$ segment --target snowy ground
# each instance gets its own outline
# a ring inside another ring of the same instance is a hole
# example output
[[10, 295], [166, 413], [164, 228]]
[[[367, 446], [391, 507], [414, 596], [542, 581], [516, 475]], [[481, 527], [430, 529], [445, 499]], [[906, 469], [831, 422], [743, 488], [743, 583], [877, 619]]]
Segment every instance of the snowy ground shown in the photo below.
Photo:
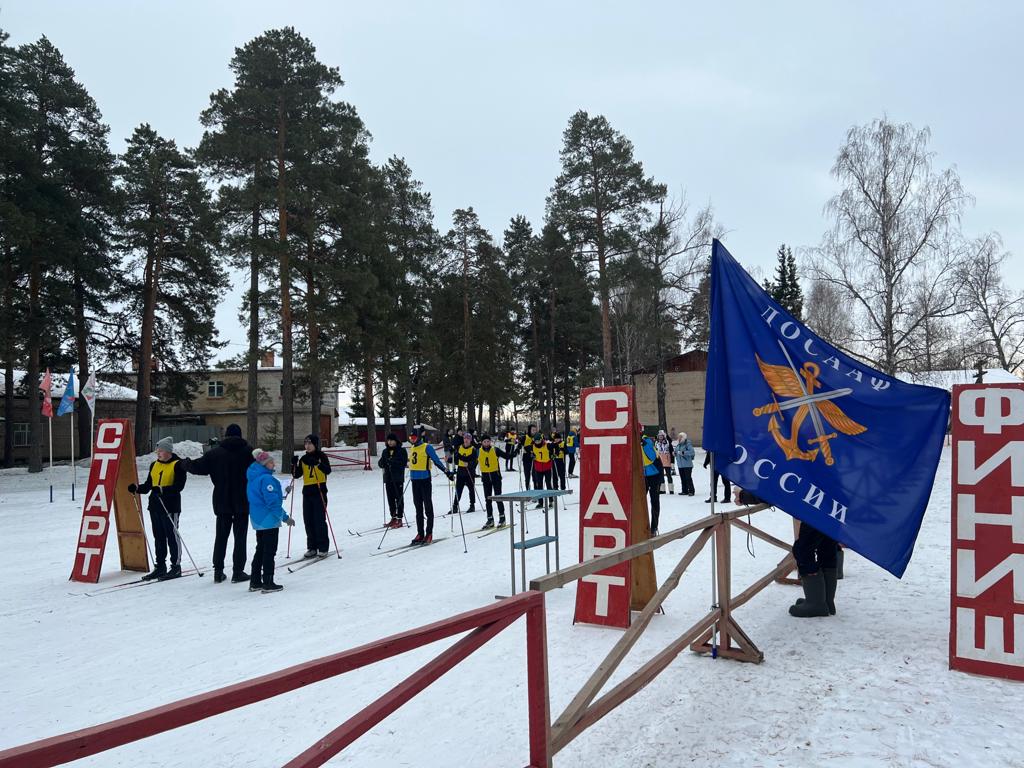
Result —
[[[382, 520], [382, 487], [378, 472], [338, 471], [330, 477], [331, 516], [344, 556], [290, 575], [281, 568], [282, 594], [248, 594], [245, 585], [213, 584], [212, 574], [91, 597], [82, 595], [95, 587], [68, 582], [87, 472], [79, 470], [79, 503], [70, 501], [70, 466], [56, 469], [56, 503], [47, 504], [47, 477], [16, 470], [0, 472], [0, 554], [5, 586], [0, 606], [0, 748], [94, 724], [278, 669], [489, 603], [509, 588], [507, 533], [468, 539], [469, 554], [455, 537], [401, 557], [371, 557], [378, 539], [351, 537], [345, 529], [367, 529]], [[762, 666], [712, 660], [684, 652], [655, 682], [560, 753], [556, 766], [915, 766], [1021, 766], [1018, 719], [1024, 688], [1015, 684], [947, 671], [949, 560], [949, 456], [947, 447], [914, 558], [902, 582], [852, 554], [837, 597], [838, 617], [796, 620], [785, 611], [799, 590], [775, 584], [737, 612], [737, 619], [766, 655]], [[518, 622], [329, 764], [355, 766], [523, 766], [527, 761], [524, 622]], [[91, 766], [281, 766], [437, 653], [439, 645], [76, 763]], [[618, 631], [572, 626], [573, 588], [547, 595], [552, 714], [555, 718], [619, 635]], [[619, 680], [702, 616], [710, 602], [710, 564], [706, 555], [696, 561], [613, 680]], [[182, 534], [202, 567], [210, 564], [214, 527], [208, 478], [190, 477], [183, 497]], [[765, 572], [779, 559], [779, 550], [755, 540], [752, 558], [743, 537], [734, 536], [734, 592]], [[701, 476], [696, 498], [663, 497], [662, 531], [705, 515], [706, 478]], [[563, 564], [575, 563], [578, 505], [562, 512]], [[135, 577], [117, 571], [116, 540], [110, 537], [100, 587]], [[656, 553], [659, 577], [664, 579], [689, 543], [670, 544]], [[768, 511], [754, 521], [784, 539], [792, 536], [789, 517]], [[447, 507], [447, 482], [434, 480], [437, 509]], [[527, 560], [531, 576], [543, 572], [543, 555], [534, 549]], [[387, 547], [403, 543], [413, 534], [403, 531], [388, 536]], [[303, 547], [301, 522], [292, 541], [292, 557]], [[506, 491], [519, 489], [515, 474], [505, 474]], [[441, 520], [434, 536], [450, 535], [449, 520]], [[482, 513], [467, 517], [467, 528], [480, 528]], [[530, 513], [531, 526], [543, 524], [539, 512]]]

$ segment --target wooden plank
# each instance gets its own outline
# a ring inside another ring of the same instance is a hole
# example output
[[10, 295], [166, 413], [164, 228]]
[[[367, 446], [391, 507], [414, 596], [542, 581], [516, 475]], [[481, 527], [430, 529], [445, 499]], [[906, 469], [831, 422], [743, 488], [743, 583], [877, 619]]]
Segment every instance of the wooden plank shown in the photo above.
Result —
[[755, 596], [759, 592], [772, 583], [779, 576], [789, 572], [795, 567], [795, 560], [791, 555], [786, 558], [774, 569], [765, 576], [755, 582], [745, 590], [731, 600], [733, 610], [743, 605]]
[[720, 611], [715, 610], [708, 613], [677, 639], [640, 668], [591, 705], [571, 728], [564, 729], [558, 733], [552, 732], [552, 753], [556, 754], [581, 733], [601, 719], [618, 706], [641, 690], [663, 671], [692, 641], [716, 621], [720, 616]]
[[759, 538], [786, 551], [791, 551], [792, 543], [787, 543], [739, 519], [733, 519], [731, 524], [758, 538]]
[[300, 688], [394, 656], [436, 641], [511, 617], [518, 617], [532, 608], [543, 605], [543, 596], [536, 592], [525, 592], [493, 604], [335, 654], [306, 662], [236, 684], [194, 696], [113, 721], [0, 751], [0, 768], [48, 768], [101, 752]]
[[669, 594], [676, 588], [684, 572], [703, 548], [713, 533], [713, 529], [707, 529], [693, 543], [680, 562], [604, 659], [552, 726], [552, 731], [562, 731], [576, 722], [583, 711], [597, 695], [645, 630], [655, 614]]
[[527, 614], [527, 666], [528, 720], [531, 768], [551, 768], [553, 753], [550, 746], [550, 709], [548, 677], [546, 623], [546, 613], [543, 603], [538, 607], [532, 608]]
[[530, 586], [531, 590], [546, 592], [566, 585], [584, 576], [592, 574], [626, 561], [646, 552], [651, 552], [673, 541], [684, 538], [692, 533], [706, 529], [719, 524], [721, 520], [719, 515], [710, 515], [679, 528], [649, 539], [606, 554], [586, 562], [567, 567], [531, 581]]
[[284, 768], [315, 768], [321, 766], [374, 726], [395, 712], [403, 705], [422, 691], [519, 618], [514, 614], [477, 628], [375, 701], [355, 714], [306, 750], [285, 764]]

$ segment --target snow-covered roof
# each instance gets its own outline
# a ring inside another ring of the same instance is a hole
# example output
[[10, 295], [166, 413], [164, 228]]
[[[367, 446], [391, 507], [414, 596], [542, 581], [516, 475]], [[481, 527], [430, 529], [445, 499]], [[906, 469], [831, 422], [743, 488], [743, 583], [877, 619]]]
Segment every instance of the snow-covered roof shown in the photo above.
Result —
[[[930, 371], [914, 373], [901, 373], [897, 375], [900, 380], [911, 383], [928, 385], [949, 390], [956, 384], [974, 384], [977, 376], [977, 369], [961, 369], [959, 370], [950, 370]], [[1021, 378], [1003, 369], [995, 368], [983, 369], [982, 383], [1024, 383]]]
[[[122, 401], [136, 401], [138, 396], [136, 390], [99, 379], [97, 379], [97, 399], [101, 400]], [[51, 372], [52, 380], [51, 397], [56, 400], [60, 399], [64, 393], [67, 383], [67, 376], [62, 373]], [[19, 387], [27, 372], [20, 370], [14, 370], [14, 384], [15, 388]], [[75, 379], [75, 396], [79, 397], [82, 383], [76, 374]], [[0, 395], [5, 394], [5, 385], [4, 378], [0, 376]], [[150, 397], [154, 402], [158, 398]]]

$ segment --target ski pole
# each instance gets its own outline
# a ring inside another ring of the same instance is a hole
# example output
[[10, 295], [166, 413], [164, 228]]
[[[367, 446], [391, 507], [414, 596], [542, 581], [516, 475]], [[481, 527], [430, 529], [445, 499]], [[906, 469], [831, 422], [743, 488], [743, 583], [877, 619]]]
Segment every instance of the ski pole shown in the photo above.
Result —
[[[286, 559], [290, 559], [290, 554], [291, 534], [293, 526], [288, 526], [288, 533], [286, 555]], [[293, 519], [294, 496], [291, 494], [289, 504], [289, 517]], [[294, 488], [295, 479], [293, 476], [286, 495], [290, 495]]]
[[177, 539], [185, 550], [187, 555], [199, 577], [204, 576], [203, 572], [199, 569], [184, 540], [181, 536], [179, 527], [170, 513], [163, 501], [162, 496], [158, 494], [157, 497], [174, 529], [175, 533]]
[[[468, 553], [468, 549], [466, 545], [466, 539], [464, 525], [463, 523], [461, 509], [459, 509], [458, 514], [462, 536], [464, 544], [464, 553]], [[454, 517], [452, 523], [452, 533], [454, 528]]]
[[338, 559], [342, 559], [340, 548], [337, 543], [333, 529], [333, 526], [329, 514], [326, 499], [321, 488], [321, 483], [317, 482], [317, 486], [322, 502], [324, 509], [325, 517], [327, 521], [333, 543], [334, 543], [336, 555]]

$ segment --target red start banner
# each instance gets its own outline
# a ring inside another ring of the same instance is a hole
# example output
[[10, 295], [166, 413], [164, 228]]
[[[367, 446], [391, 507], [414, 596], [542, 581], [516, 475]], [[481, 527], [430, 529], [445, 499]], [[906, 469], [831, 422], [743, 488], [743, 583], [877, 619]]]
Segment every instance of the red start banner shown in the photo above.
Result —
[[116, 516], [122, 569], [148, 571], [148, 551], [146, 547], [141, 514], [134, 496], [126, 488], [131, 483], [137, 483], [134, 448], [130, 421], [122, 419], [112, 420], [100, 420], [92, 452], [92, 461], [71, 580], [94, 583], [99, 579], [112, 513]]
[[[580, 526], [580, 561], [583, 562], [629, 545], [631, 541], [631, 514], [633, 503], [634, 466], [633, 455], [637, 438], [632, 387], [585, 388], [581, 393]], [[582, 577], [577, 586], [574, 621], [616, 627], [629, 627], [632, 591], [631, 564], [627, 561], [594, 574]]]
[[952, 449], [952, 571], [950, 645], [950, 669], [1024, 681], [1024, 384], [956, 385], [953, 392]]

